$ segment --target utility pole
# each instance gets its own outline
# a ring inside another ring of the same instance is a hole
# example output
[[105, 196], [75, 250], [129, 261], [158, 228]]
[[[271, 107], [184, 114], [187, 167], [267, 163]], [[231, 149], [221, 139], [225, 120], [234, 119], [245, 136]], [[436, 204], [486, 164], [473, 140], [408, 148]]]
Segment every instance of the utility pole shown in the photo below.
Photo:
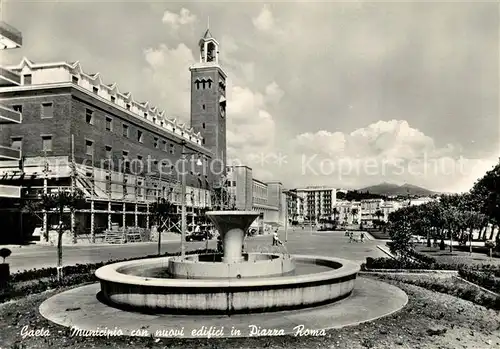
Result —
[[288, 200], [285, 199], [285, 220], [284, 224], [285, 234], [285, 242], [287, 242], [288, 232]]
[[185, 256], [185, 252], [186, 226], [186, 182], [185, 163], [186, 161], [185, 146], [183, 142], [182, 148], [182, 152], [181, 159], [182, 163], [181, 184], [181, 257], [184, 258]]

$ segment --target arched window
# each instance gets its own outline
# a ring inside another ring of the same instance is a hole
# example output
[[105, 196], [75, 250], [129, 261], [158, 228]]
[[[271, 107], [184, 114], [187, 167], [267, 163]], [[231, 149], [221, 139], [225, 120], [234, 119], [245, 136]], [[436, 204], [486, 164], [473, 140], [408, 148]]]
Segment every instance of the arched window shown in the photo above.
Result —
[[208, 88], [211, 89], [212, 85], [212, 80], [210, 79], [207, 80], [208, 84]]
[[200, 88], [200, 83], [202, 83], [198, 80], [195, 81], [196, 89], [199, 90]]

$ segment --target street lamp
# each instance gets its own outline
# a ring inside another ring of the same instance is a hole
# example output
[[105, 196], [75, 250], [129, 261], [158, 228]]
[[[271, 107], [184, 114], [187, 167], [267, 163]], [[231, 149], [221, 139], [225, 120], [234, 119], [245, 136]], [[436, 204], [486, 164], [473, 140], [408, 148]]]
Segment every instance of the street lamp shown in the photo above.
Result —
[[[194, 155], [199, 156], [199, 152], [185, 152], [185, 141], [182, 144], [182, 149], [181, 158], [183, 166], [181, 177], [181, 257], [185, 258], [185, 243], [187, 226], [186, 217], [186, 170], [185, 166], [186, 162], [188, 156], [192, 156]], [[200, 166], [202, 165], [202, 161], [198, 157], [196, 165]]]

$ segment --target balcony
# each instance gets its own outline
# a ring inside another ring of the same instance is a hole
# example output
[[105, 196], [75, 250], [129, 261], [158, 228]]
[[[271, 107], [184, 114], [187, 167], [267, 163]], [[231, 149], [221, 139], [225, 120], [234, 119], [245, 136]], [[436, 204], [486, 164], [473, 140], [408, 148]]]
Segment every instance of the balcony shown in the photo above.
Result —
[[21, 151], [18, 149], [16, 149], [0, 145], [0, 159], [7, 160], [20, 160], [21, 158]]
[[0, 124], [22, 123], [22, 114], [19, 112], [9, 108], [7, 106], [3, 105], [0, 104]]
[[4, 22], [0, 20], [0, 49], [9, 49], [18, 48], [22, 46], [22, 33], [18, 30]]
[[0, 68], [0, 87], [17, 86], [21, 85], [21, 77], [20, 75], [5, 68], [1, 67]]

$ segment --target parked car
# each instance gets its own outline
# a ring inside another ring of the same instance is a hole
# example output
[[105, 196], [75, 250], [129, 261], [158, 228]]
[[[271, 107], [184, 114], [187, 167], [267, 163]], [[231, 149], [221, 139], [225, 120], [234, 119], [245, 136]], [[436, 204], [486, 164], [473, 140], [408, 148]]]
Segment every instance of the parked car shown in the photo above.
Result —
[[201, 232], [194, 232], [186, 236], [186, 241], [190, 242], [191, 241], [205, 241], [209, 237], [206, 232]]
[[423, 237], [415, 235], [412, 235], [411, 240], [411, 242], [416, 243], [425, 243], [426, 240]]
[[257, 234], [258, 230], [259, 229], [253, 228], [249, 228], [247, 231], [247, 236], [253, 236]]

